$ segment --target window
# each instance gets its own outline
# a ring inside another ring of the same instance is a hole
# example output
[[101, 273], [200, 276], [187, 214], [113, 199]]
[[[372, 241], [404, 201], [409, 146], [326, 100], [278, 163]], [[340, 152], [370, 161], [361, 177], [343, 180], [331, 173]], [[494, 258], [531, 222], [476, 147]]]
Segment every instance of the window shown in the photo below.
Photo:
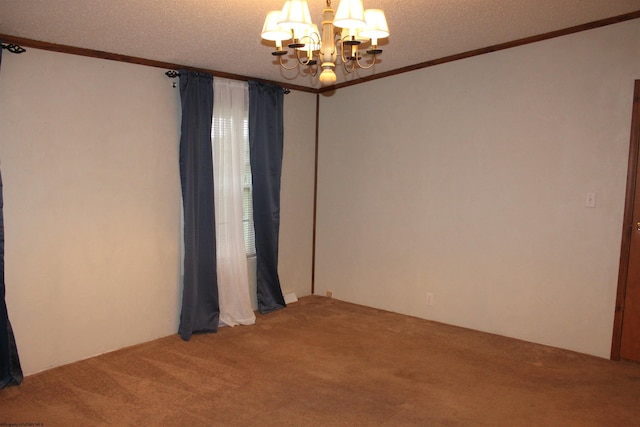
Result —
[[[244, 162], [242, 182], [243, 184], [242, 207], [242, 214], [245, 249], [247, 257], [255, 256], [256, 251], [255, 246], [255, 236], [253, 218], [252, 183], [251, 167], [250, 162], [250, 152], [248, 123], [248, 119], [246, 116], [243, 120], [242, 133], [241, 137], [244, 151]], [[212, 140], [216, 140], [216, 138], [220, 138], [224, 135], [233, 134], [234, 125], [232, 117], [213, 116], [212, 123]]]
[[252, 178], [250, 160], [250, 150], [248, 124], [248, 119], [245, 119], [243, 126], [243, 134], [245, 157], [243, 176], [243, 223], [245, 246], [247, 256], [255, 256], [256, 251], [255, 246], [255, 235], [253, 217], [252, 184]]

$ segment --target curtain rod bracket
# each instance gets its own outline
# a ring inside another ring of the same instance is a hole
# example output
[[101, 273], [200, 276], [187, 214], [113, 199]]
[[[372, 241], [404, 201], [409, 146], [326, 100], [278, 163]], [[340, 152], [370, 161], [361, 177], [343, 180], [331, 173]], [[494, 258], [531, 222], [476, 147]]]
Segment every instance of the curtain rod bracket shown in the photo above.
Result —
[[2, 44], [2, 49], [6, 49], [10, 52], [12, 53], [19, 54], [26, 52], [26, 49], [18, 45], [14, 44]]

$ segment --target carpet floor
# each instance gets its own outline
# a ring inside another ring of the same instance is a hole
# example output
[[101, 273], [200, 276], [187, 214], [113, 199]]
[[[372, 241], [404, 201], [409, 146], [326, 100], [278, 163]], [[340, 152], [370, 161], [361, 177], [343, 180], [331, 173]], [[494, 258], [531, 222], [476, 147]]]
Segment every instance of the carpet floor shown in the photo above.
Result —
[[99, 425], [316, 426], [443, 426], [467, 425], [510, 426], [640, 426], [640, 364], [616, 362], [567, 351], [378, 310], [323, 297], [310, 296], [268, 315], [258, 317], [255, 326], [223, 328], [216, 334], [195, 335], [188, 343], [174, 335], [28, 376], [20, 386], [0, 390], [0, 425], [89, 426]]

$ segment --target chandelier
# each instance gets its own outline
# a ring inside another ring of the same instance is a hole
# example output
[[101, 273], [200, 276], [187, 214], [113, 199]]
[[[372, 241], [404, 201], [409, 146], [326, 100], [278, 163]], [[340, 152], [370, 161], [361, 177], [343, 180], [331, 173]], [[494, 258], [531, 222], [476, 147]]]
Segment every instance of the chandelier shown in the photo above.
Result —
[[[307, 0], [287, 0], [282, 10], [271, 11], [267, 14], [261, 34], [262, 39], [276, 42], [276, 50], [271, 54], [277, 57], [282, 68], [292, 70], [300, 66], [308, 66], [313, 77], [318, 73], [318, 66], [322, 69], [319, 79], [323, 86], [334, 84], [336, 80], [335, 67], [339, 58], [348, 74], [359, 68], [364, 69], [371, 68], [376, 62], [376, 56], [383, 52], [378, 46], [378, 41], [390, 35], [384, 12], [380, 9], [370, 9], [364, 10], [362, 0], [341, 0], [335, 14], [330, 0], [326, 0], [326, 8], [323, 8], [322, 37], [316, 25], [312, 23]], [[287, 45], [289, 49], [293, 49], [296, 59], [293, 66], [288, 67], [282, 58], [289, 53], [283, 47], [284, 41], [290, 41]], [[368, 65], [364, 62], [360, 50], [369, 43], [369, 49], [365, 51], [371, 58]]]

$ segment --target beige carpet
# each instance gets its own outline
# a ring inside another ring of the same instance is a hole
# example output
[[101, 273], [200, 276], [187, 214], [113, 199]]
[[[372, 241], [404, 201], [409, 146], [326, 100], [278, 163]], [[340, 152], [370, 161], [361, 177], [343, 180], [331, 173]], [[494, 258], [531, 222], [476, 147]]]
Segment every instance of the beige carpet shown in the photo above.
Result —
[[21, 386], [0, 390], [0, 424], [33, 423], [48, 426], [132, 425], [289, 426], [406, 426], [471, 425], [546, 426], [640, 426], [640, 365], [615, 362], [502, 337], [472, 331], [320, 297], [305, 297], [283, 310], [258, 318], [256, 326], [224, 328], [217, 334], [196, 335], [187, 343], [175, 335], [26, 377]]

